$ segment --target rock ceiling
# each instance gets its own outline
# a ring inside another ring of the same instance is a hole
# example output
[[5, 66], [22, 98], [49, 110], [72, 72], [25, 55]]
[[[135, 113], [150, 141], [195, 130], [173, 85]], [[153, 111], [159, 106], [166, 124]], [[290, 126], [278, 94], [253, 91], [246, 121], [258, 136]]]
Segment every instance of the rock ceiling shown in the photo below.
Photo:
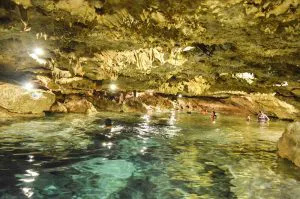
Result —
[[[193, 96], [206, 95], [219, 91], [275, 92], [299, 99], [300, 79], [300, 0], [201, 0], [195, 1], [183, 0], [0, 0], [0, 79], [19, 82], [32, 80], [45, 89], [67, 93], [82, 92], [92, 89], [98, 90], [107, 89], [110, 82], [115, 82], [121, 90], [146, 90], [151, 89], [158, 92], [173, 94], [180, 93]], [[35, 48], [41, 48], [44, 52], [40, 52]]]

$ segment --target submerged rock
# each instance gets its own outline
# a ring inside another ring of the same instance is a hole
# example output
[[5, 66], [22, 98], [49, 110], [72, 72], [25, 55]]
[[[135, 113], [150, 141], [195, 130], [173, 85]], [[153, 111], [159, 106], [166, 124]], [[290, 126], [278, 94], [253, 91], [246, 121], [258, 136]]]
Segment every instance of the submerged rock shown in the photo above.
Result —
[[[8, 83], [2, 83], [0, 86], [0, 107], [5, 110], [8, 115], [13, 114], [17, 114], [19, 117], [23, 114], [37, 114], [35, 115], [41, 114], [45, 111], [49, 111], [51, 106], [55, 101], [55, 96], [53, 93], [38, 89], [33, 89], [27, 90], [17, 85], [12, 84]], [[5, 111], [0, 111], [3, 112]]]
[[135, 169], [133, 164], [132, 163], [125, 160], [108, 160], [104, 158], [95, 158], [90, 160], [89, 160], [78, 163], [73, 166], [76, 169], [81, 172], [85, 172], [92, 173], [95, 175], [104, 176], [108, 176], [112, 178], [123, 179], [129, 178], [133, 173]]
[[296, 165], [299, 167], [300, 167], [300, 147], [298, 144], [300, 141], [300, 122], [296, 122], [289, 125], [288, 126], [285, 130], [278, 142], [278, 155], [283, 158], [289, 159], [291, 161]]
[[103, 158], [95, 158], [88, 160], [77, 163], [72, 166], [78, 172], [72, 176], [73, 181], [77, 181], [81, 183], [83, 188], [75, 194], [81, 198], [111, 198], [110, 196], [115, 193], [125, 188], [127, 184], [127, 180], [132, 176], [135, 170], [134, 164], [125, 160], [110, 160]]

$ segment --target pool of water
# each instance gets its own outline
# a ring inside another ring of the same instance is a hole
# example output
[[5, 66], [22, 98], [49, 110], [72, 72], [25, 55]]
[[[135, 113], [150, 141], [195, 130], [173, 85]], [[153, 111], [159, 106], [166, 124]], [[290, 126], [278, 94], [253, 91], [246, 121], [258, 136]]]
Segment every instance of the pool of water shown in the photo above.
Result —
[[[44, 118], [24, 121], [18, 121], [2, 124], [0, 128], [0, 198], [66, 198], [83, 199], [88, 198], [127, 199], [164, 199], [185, 198], [189, 199], [204, 198], [261, 198], [266, 199], [270, 198], [291, 199], [300, 197], [300, 170], [288, 161], [278, 158], [276, 154], [276, 143], [283, 131], [287, 123], [282, 121], [272, 122], [268, 125], [259, 125], [255, 121], [247, 123], [244, 118], [221, 116], [216, 123], [211, 123], [207, 115], [179, 113], [174, 112], [169, 114], [139, 115], [104, 113], [91, 116], [71, 114], [67, 115], [50, 115]], [[103, 120], [108, 117], [112, 118], [114, 124], [112, 129], [103, 129]]]

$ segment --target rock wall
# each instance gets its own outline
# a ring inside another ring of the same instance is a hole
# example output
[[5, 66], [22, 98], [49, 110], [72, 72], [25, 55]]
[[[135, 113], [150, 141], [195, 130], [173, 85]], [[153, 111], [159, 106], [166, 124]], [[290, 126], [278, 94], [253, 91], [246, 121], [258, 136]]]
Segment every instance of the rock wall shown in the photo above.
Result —
[[109, 1], [83, 0], [0, 0], [0, 75], [11, 80], [20, 81], [19, 77], [25, 74], [31, 74], [29, 80], [39, 82], [39, 85], [53, 91], [68, 94], [82, 94], [90, 90], [107, 90], [113, 80], [122, 91], [140, 90], [144, 92], [149, 89], [166, 94], [180, 94], [193, 97], [206, 95], [210, 92], [234, 90], [250, 93], [280, 93], [299, 101], [300, 76], [299, 41], [300, 25], [299, 21], [300, 9], [299, 0], [233, 0], [229, 1], [219, 0], [184, 1], [180, 0], [165, 1], [151, 0], [113, 0]]
[[65, 98], [63, 103], [59, 102], [57, 102], [52, 106], [50, 110], [51, 112], [64, 113], [85, 113], [87, 114], [96, 113], [97, 111], [93, 104], [86, 99], [86, 98], [76, 95], [70, 95]]
[[278, 154], [281, 158], [285, 158], [291, 161], [296, 165], [299, 167], [300, 167], [300, 144], [299, 146], [300, 140], [300, 122], [296, 122], [289, 125], [288, 126], [285, 130], [278, 142]]
[[168, 95], [156, 93], [143, 92], [139, 92], [137, 96], [134, 96], [133, 92], [117, 92], [89, 91], [84, 93], [70, 94], [60, 93], [56, 91], [56, 95], [50, 91], [46, 91], [39, 89], [26, 89], [20, 86], [8, 83], [0, 83], [0, 117], [8, 117], [24, 115], [24, 116], [35, 115], [39, 116], [44, 114], [45, 111], [60, 113], [95, 113], [99, 111], [133, 112], [142, 113], [154, 111], [164, 112], [174, 109], [181, 111], [192, 111], [206, 113], [214, 110], [222, 114], [239, 115], [256, 115], [258, 111], [262, 110], [272, 117], [282, 119], [294, 120], [300, 118], [300, 114], [298, 108], [279, 99], [274, 94], [263, 94], [257, 93], [253, 94], [241, 93], [216, 93], [206, 97], [191, 97], [187, 96], [180, 98], [176, 95]]
[[214, 110], [219, 113], [227, 115], [241, 115], [245, 116], [252, 115], [256, 115], [261, 110], [271, 117], [275, 118], [291, 120], [295, 120], [300, 117], [299, 111], [296, 107], [281, 100], [271, 94], [262, 94], [258, 93], [254, 94], [246, 94], [244, 93], [239, 95], [235, 94], [222, 94], [205, 97], [188, 97], [190, 96], [179, 97], [176, 95], [169, 95], [154, 93], [141, 92], [135, 97], [132, 92], [109, 93], [103, 92], [95, 92], [84, 95], [80, 94], [66, 95], [56, 98], [60, 99], [51, 107], [51, 112], [69, 113], [87, 113], [99, 111], [128, 112], [142, 113], [149, 112], [167, 112], [175, 109], [179, 111], [188, 112], [208, 113]]

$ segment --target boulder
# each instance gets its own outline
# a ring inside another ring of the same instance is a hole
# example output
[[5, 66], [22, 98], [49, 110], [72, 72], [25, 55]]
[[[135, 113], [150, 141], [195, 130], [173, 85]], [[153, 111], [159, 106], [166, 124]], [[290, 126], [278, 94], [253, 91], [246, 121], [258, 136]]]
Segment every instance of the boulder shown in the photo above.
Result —
[[6, 110], [10, 113], [23, 114], [41, 114], [45, 111], [49, 111], [51, 106], [55, 101], [55, 96], [52, 92], [48, 92], [43, 90], [37, 89], [26, 90], [20, 86], [8, 83], [0, 83], [0, 107], [1, 107]]
[[231, 98], [225, 100], [227, 104], [231, 104], [239, 108], [245, 112], [245, 113], [250, 114], [248, 113], [256, 114], [261, 110], [262, 110], [269, 116], [276, 117], [280, 119], [285, 119], [294, 120], [297, 116], [299, 114], [299, 110], [293, 105], [279, 99], [273, 94], [268, 94], [254, 93], [252, 94], [248, 94], [241, 96], [237, 96], [229, 97]]
[[171, 100], [167, 98], [161, 96], [155, 95], [151, 95], [146, 93], [140, 96], [139, 95], [139, 100], [149, 108], [153, 109], [154, 110], [166, 111], [171, 110], [174, 106]]
[[259, 110], [264, 110], [268, 115], [272, 116], [277, 117], [280, 119], [294, 119], [296, 118], [299, 111], [296, 107], [286, 102], [279, 99], [273, 94], [265, 94], [255, 93], [257, 94], [252, 94], [246, 98], [251, 102], [254, 103], [256, 107], [254, 110], [258, 111]]
[[300, 140], [300, 122], [296, 122], [287, 126], [287, 127], [278, 142], [278, 154], [281, 158], [285, 158], [291, 161], [296, 165], [299, 167], [300, 167], [300, 144], [299, 146]]
[[97, 110], [102, 111], [107, 111], [120, 112], [122, 109], [121, 105], [116, 102], [117, 101], [107, 99], [103, 97], [95, 97], [97, 96], [89, 98], [89, 99], [92, 103], [93, 104], [94, 104], [97, 109]]
[[51, 112], [60, 113], [67, 113], [68, 111], [69, 110], [65, 107], [67, 106], [65, 106], [61, 103], [60, 102], [56, 102], [51, 108], [50, 110]]
[[147, 110], [141, 101], [136, 99], [127, 99], [129, 100], [125, 100], [122, 107], [122, 110], [125, 112], [142, 113], [146, 113], [147, 111]]
[[46, 115], [45, 114], [44, 112], [38, 113], [18, 113], [10, 112], [7, 110], [1, 107], [0, 108], [0, 124], [2, 120], [3, 121], [12, 120], [12, 119], [17, 117], [28, 118], [42, 117]]
[[90, 102], [86, 99], [82, 97], [74, 95], [70, 95], [72, 96], [67, 96], [69, 97], [65, 100], [64, 105], [67, 108], [68, 112], [73, 113], [88, 113], [95, 112], [96, 110], [92, 103]]

